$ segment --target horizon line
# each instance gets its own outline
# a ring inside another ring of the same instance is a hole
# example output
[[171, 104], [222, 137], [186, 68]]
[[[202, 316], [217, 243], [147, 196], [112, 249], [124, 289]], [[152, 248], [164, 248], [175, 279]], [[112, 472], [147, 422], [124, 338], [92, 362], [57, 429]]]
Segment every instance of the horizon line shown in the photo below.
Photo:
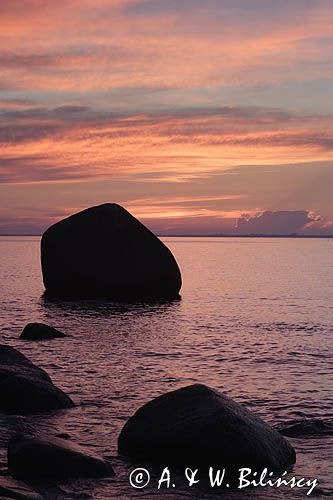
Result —
[[[186, 234], [167, 234], [153, 233], [160, 237], [209, 237], [246, 238], [252, 237], [263, 238], [333, 238], [333, 234], [324, 235], [320, 234], [315, 234], [287, 233], [286, 234], [282, 233], [278, 234], [270, 233], [248, 233], [240, 234], [220, 233], [200, 234], [196, 233]], [[0, 233], [0, 237], [42, 237], [43, 233], [36, 233], [32, 234], [22, 233], [17, 233], [13, 234], [9, 233]]]

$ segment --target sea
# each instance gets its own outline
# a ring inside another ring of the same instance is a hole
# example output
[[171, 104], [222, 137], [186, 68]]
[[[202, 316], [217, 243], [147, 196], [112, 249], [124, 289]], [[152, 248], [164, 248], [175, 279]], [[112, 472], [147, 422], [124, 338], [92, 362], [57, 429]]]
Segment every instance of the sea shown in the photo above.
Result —
[[[316, 478], [319, 484], [311, 494], [319, 498], [333, 496], [332, 438], [333, 434], [333, 371], [332, 358], [333, 314], [333, 239], [279, 238], [170, 237], [162, 239], [176, 257], [182, 272], [183, 284], [180, 300], [157, 303], [134, 303], [102, 301], [56, 302], [45, 299], [40, 266], [40, 237], [1, 236], [0, 241], [0, 321], [1, 343], [15, 347], [50, 374], [55, 384], [68, 393], [77, 405], [72, 409], [28, 416], [11, 416], [0, 414], [0, 470], [6, 471], [6, 447], [9, 436], [26, 429], [50, 435], [60, 434], [112, 461], [116, 474], [115, 478], [70, 480], [54, 484], [42, 479], [33, 485], [46, 499], [186, 499], [307, 498], [307, 487], [263, 487], [228, 490], [197, 486], [190, 487], [177, 475], [169, 489], [166, 484], [158, 490], [159, 469], [147, 465], [126, 462], [117, 455], [117, 438], [125, 422], [140, 406], [160, 394], [197, 382], [205, 384], [220, 391], [255, 412], [267, 422], [287, 434], [297, 453], [296, 465], [287, 477]], [[18, 339], [23, 327], [30, 322], [43, 322], [62, 330], [69, 337], [50, 341], [26, 341]], [[130, 485], [129, 475], [136, 467], [145, 467], [150, 473], [150, 483], [140, 490]]]

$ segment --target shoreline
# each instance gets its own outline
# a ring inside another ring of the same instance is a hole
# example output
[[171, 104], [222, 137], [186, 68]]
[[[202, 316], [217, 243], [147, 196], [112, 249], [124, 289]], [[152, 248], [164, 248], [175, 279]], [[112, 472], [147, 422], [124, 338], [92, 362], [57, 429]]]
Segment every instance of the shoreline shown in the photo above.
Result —
[[[195, 238], [277, 238], [312, 239], [332, 239], [333, 235], [315, 235], [291, 234], [205, 234], [163, 234], [155, 233], [159, 237], [165, 237], [163, 238], [171, 237], [175, 238], [176, 237], [184, 238], [188, 237]], [[42, 234], [0, 234], [0, 237], [42, 237]]]

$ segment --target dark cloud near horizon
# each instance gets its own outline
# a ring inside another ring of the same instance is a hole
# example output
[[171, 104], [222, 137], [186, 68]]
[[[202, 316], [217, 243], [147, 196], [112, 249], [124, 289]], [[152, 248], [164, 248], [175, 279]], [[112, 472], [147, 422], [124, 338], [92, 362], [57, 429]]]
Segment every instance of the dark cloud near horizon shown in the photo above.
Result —
[[237, 232], [240, 234], [290, 234], [302, 232], [308, 224], [318, 221], [320, 218], [305, 210], [299, 210], [297, 211], [266, 211], [261, 214], [253, 216], [247, 216], [245, 213], [237, 222]]
[[[22, 159], [15, 183], [5, 183], [12, 178], [12, 161], [8, 157], [0, 188], [2, 225], [0, 229], [7, 232], [12, 227], [14, 233], [24, 227], [24, 214], [27, 222], [31, 216], [34, 220], [33, 234], [43, 230], [54, 221], [54, 208], [64, 207], [65, 216], [87, 207], [107, 202], [116, 202], [123, 205], [156, 232], [167, 234], [240, 234], [240, 228], [235, 226], [241, 214], [251, 214], [243, 219], [252, 220], [251, 228], [243, 228], [242, 233], [257, 233], [267, 229], [269, 233], [299, 232], [303, 234], [333, 234], [332, 200], [333, 162], [302, 163], [293, 165], [242, 166], [198, 179], [189, 178], [181, 182], [165, 181], [168, 174], [167, 165], [154, 176], [119, 174], [110, 179], [97, 176], [93, 168], [82, 183], [77, 177], [77, 166], [69, 164], [66, 170], [67, 180], [63, 180], [64, 174], [61, 166], [49, 166], [50, 159], [41, 155], [38, 159], [34, 156]], [[279, 221], [270, 219], [264, 229], [262, 214], [267, 212], [274, 213], [288, 213], [286, 223], [278, 216]], [[28, 170], [31, 183], [19, 183]], [[110, 168], [117, 170], [117, 160], [110, 159]], [[18, 207], [23, 207], [16, 222], [15, 215]], [[38, 207], [38, 218], [32, 214]], [[321, 216], [319, 221], [313, 212]], [[167, 214], [178, 213], [176, 217]], [[49, 177], [55, 180], [49, 183]], [[156, 212], [162, 214], [156, 218]]]
[[32, 118], [38, 116], [52, 119], [57, 113], [57, 118], [62, 115], [65, 119], [72, 114], [83, 113], [87, 120], [94, 120], [103, 122], [109, 118], [130, 118], [134, 121], [146, 122], [150, 120], [152, 123], [158, 120], [165, 121], [177, 119], [188, 120], [199, 118], [223, 117], [242, 120], [255, 119], [265, 124], [276, 123], [296, 122], [301, 120], [332, 118], [330, 114], [326, 115], [320, 114], [303, 114], [278, 108], [259, 106], [198, 106], [188, 107], [165, 108], [154, 110], [134, 112], [128, 111], [115, 111], [111, 109], [98, 110], [88, 105], [64, 104], [52, 108], [40, 105], [31, 108], [27, 105], [27, 109], [9, 111], [5, 108], [0, 110], [0, 117], [9, 119]]
[[[176, 235], [187, 234], [207, 235], [218, 234], [241, 235], [270, 235], [308, 234], [333, 235], [333, 222], [320, 226], [320, 216], [315, 216], [303, 209], [303, 211], [279, 211], [273, 212], [269, 211], [250, 217], [243, 216], [238, 221], [238, 227], [235, 229], [235, 221], [232, 217], [223, 219], [212, 216], [171, 218], [165, 217], [158, 219], [148, 217], [139, 217], [150, 229], [159, 234], [172, 234]], [[26, 215], [0, 217], [0, 235], [31, 234], [41, 234], [52, 224], [69, 215], [68, 211], [56, 210], [45, 211], [41, 210], [34, 214], [29, 207]], [[131, 211], [131, 206], [126, 207]], [[308, 230], [306, 225], [310, 225]]]

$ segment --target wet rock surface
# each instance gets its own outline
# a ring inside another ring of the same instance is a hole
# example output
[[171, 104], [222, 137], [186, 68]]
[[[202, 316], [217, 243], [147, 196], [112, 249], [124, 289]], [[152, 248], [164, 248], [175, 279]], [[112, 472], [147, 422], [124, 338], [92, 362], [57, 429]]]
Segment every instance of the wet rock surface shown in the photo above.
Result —
[[295, 462], [295, 452], [287, 440], [253, 413], [228, 397], [203, 385], [196, 384], [163, 395], [152, 400], [138, 410], [128, 421], [122, 430], [118, 440], [118, 452], [125, 456], [156, 463], [164, 463], [189, 466], [215, 466], [224, 467], [231, 472], [243, 467], [249, 467], [255, 470], [262, 470], [266, 467], [271, 471], [279, 471]]
[[24, 328], [20, 336], [21, 339], [28, 340], [47, 340], [57, 338], [63, 338], [67, 336], [64, 333], [48, 325], [41, 323], [28, 323]]
[[32, 437], [16, 437], [11, 439], [8, 445], [8, 468], [13, 477], [23, 479], [33, 479], [48, 478], [53, 479], [62, 478], [85, 477], [95, 477], [114, 476], [115, 474], [109, 461], [96, 455], [88, 450], [69, 441], [54, 437], [50, 438]]
[[23, 415], [73, 407], [75, 403], [62, 390], [55, 386], [47, 373], [43, 370], [35, 365], [27, 358], [17, 350], [9, 346], [4, 345], [0, 345], [0, 411], [11, 414]]
[[27, 485], [20, 481], [15, 480], [9, 477], [0, 476], [0, 498], [4, 497], [5, 498], [9, 498], [21, 500], [42, 500], [42, 496], [41, 496]]

